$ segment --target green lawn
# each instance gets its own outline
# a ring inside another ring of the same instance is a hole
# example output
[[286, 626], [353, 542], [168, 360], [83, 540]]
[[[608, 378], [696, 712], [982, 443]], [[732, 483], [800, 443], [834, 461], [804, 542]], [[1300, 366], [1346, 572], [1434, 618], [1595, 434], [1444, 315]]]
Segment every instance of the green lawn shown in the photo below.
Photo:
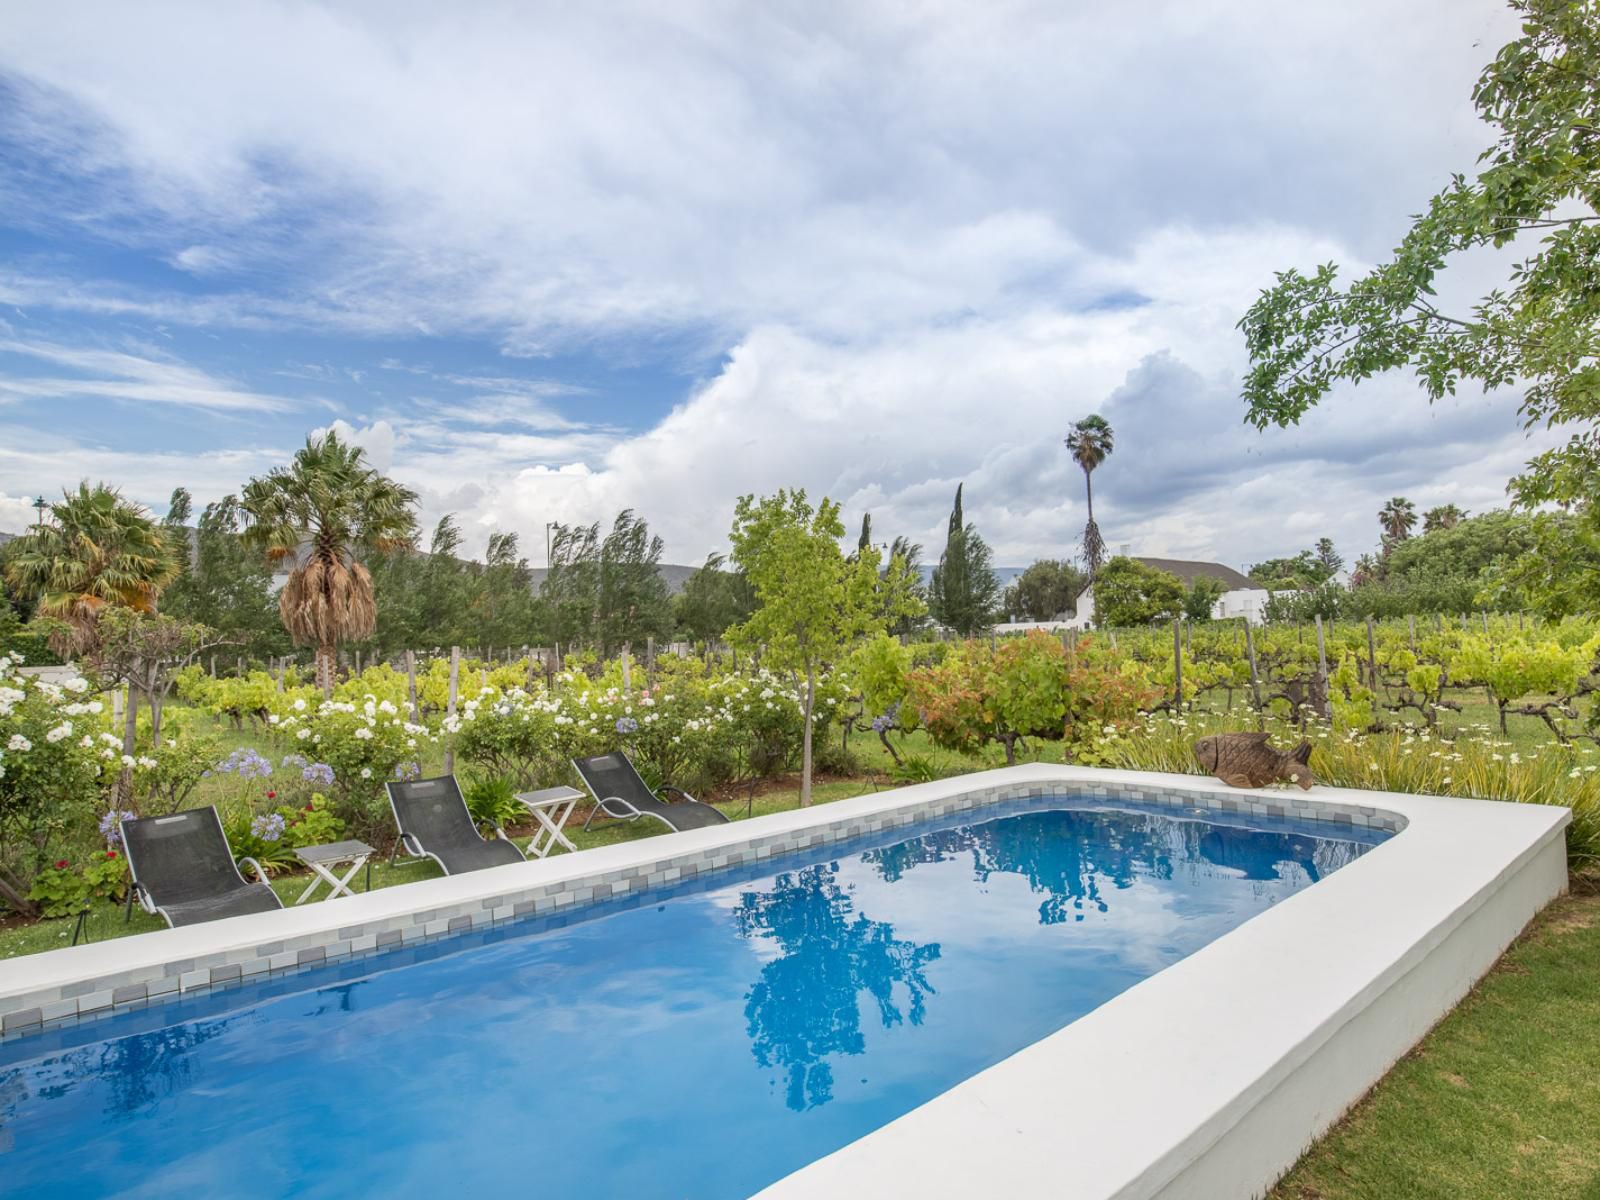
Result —
[[1590, 887], [1551, 906], [1486, 979], [1333, 1130], [1270, 1194], [1275, 1200], [1600, 1200], [1600, 888]]
[[[72, 918], [0, 925], [0, 960], [70, 945], [76, 919]], [[581, 808], [565, 832], [580, 850], [656, 835], [666, 831], [658, 822], [643, 819], [631, 822], [599, 820], [587, 834], [580, 827], [583, 812]], [[124, 907], [102, 903], [93, 908], [86, 929], [92, 942], [164, 929], [166, 923], [135, 906], [130, 920], [124, 920]], [[374, 890], [436, 877], [441, 871], [431, 860], [403, 862], [391, 867], [381, 859], [373, 860], [370, 884]], [[818, 782], [813, 791], [813, 803], [824, 803], [876, 790], [871, 779]], [[796, 789], [780, 785], [754, 798], [752, 816], [797, 809], [799, 796]], [[293, 903], [315, 878], [308, 872], [275, 876], [271, 883], [286, 905]], [[747, 817], [743, 797], [737, 803], [727, 802], [721, 808], [737, 821]], [[511, 831], [519, 845], [524, 845], [534, 832], [531, 826], [525, 831]], [[365, 888], [365, 873], [352, 882], [357, 893]], [[327, 894], [326, 884], [309, 903], [319, 903]], [[880, 786], [892, 786], [885, 778]]]

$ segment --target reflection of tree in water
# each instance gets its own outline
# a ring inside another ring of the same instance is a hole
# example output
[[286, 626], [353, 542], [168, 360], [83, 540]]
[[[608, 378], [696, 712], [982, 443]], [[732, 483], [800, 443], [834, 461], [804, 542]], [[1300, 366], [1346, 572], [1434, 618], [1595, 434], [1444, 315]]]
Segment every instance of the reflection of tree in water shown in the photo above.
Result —
[[863, 854], [863, 860], [875, 866], [886, 881], [893, 882], [918, 864], [944, 862], [970, 853], [975, 877], [982, 882], [996, 872], [1024, 876], [1033, 891], [1046, 895], [1039, 909], [1041, 925], [1083, 919], [1087, 910], [1109, 911], [1102, 885], [1124, 890], [1138, 878], [1171, 879], [1178, 868], [1216, 875], [1215, 867], [1251, 880], [1299, 882], [1299, 871], [1313, 882], [1353, 860], [1368, 847], [1354, 843], [1217, 825], [1159, 815], [1093, 810], [1050, 810], [991, 820], [974, 826], [935, 832]]
[[[837, 864], [825, 864], [779, 875], [769, 891], [744, 893], [734, 913], [742, 936], [770, 939], [782, 954], [764, 965], [759, 978], [747, 995], [745, 1012], [754, 1055], [760, 1066], [786, 1071], [786, 1104], [795, 1111], [820, 1106], [832, 1099], [832, 1074], [828, 1054], [862, 1054], [865, 1043], [860, 1021], [859, 995], [863, 990], [875, 1000], [884, 1029], [903, 1023], [921, 1024], [926, 996], [934, 991], [923, 972], [941, 954], [938, 944], [919, 945], [894, 936], [893, 927], [858, 913], [836, 879]], [[903, 984], [909, 997], [904, 1013], [895, 1000], [895, 984]]]
[[108, 1090], [107, 1115], [126, 1115], [187, 1088], [191, 1084], [192, 1051], [226, 1031], [231, 1020], [185, 1023], [62, 1052], [59, 1056], [0, 1078], [0, 1116], [9, 1120], [27, 1097], [26, 1079], [30, 1077], [39, 1100], [59, 1099], [84, 1084], [103, 1083]]

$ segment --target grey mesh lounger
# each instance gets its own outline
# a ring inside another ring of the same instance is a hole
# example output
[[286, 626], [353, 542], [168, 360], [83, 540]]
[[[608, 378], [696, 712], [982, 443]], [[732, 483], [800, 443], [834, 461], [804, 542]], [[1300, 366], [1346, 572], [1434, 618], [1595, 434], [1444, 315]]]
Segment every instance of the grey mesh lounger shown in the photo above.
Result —
[[238, 869], [216, 809], [209, 806], [164, 816], [122, 820], [120, 830], [133, 881], [130, 888], [125, 919], [129, 918], [135, 896], [147, 911], [162, 916], [172, 928], [236, 916], [281, 909], [282, 902], [265, 881], [265, 873], [253, 858], [238, 860], [250, 864], [261, 883], [248, 883]]
[[454, 775], [385, 784], [400, 834], [397, 850], [403, 847], [408, 855], [433, 858], [448, 875], [526, 860], [521, 850], [498, 828], [494, 839], [485, 840], [479, 833]]
[[605, 755], [573, 760], [573, 765], [597, 803], [583, 826], [586, 831], [599, 811], [619, 820], [632, 820], [643, 816], [652, 817], [676, 831], [728, 823], [729, 817], [714, 807], [699, 801], [681, 788], [664, 785], [659, 791], [683, 797], [679, 802], [668, 802], [650, 789], [624, 753], [615, 752]]

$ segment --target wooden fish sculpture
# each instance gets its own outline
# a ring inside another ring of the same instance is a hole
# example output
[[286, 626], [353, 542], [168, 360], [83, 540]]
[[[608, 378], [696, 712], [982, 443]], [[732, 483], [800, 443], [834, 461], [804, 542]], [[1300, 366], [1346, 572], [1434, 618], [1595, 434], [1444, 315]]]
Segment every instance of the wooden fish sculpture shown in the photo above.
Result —
[[1201, 738], [1193, 744], [1193, 750], [1200, 765], [1225, 783], [1235, 787], [1259, 788], [1278, 781], [1291, 781], [1308, 790], [1316, 781], [1308, 765], [1312, 745], [1306, 740], [1286, 754], [1268, 743], [1266, 732], [1235, 732]]

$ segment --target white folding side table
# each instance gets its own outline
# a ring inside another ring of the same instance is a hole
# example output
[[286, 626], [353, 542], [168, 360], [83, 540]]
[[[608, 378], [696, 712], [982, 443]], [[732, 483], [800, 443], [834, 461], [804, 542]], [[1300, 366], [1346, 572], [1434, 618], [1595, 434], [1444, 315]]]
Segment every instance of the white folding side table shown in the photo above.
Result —
[[[374, 848], [360, 841], [348, 840], [340, 842], [299, 848], [295, 853], [317, 876], [306, 890], [294, 901], [295, 906], [307, 902], [324, 882], [331, 886], [331, 893], [325, 899], [354, 894], [348, 886], [350, 881], [375, 852]], [[344, 863], [350, 863], [348, 871], [340, 878], [330, 869]], [[366, 884], [370, 891], [370, 868]]]
[[586, 794], [571, 787], [562, 786], [515, 794], [514, 798], [527, 808], [540, 826], [528, 846], [528, 855], [543, 859], [558, 844], [570, 852], [578, 850], [575, 844], [564, 835], [563, 830], [576, 804]]

